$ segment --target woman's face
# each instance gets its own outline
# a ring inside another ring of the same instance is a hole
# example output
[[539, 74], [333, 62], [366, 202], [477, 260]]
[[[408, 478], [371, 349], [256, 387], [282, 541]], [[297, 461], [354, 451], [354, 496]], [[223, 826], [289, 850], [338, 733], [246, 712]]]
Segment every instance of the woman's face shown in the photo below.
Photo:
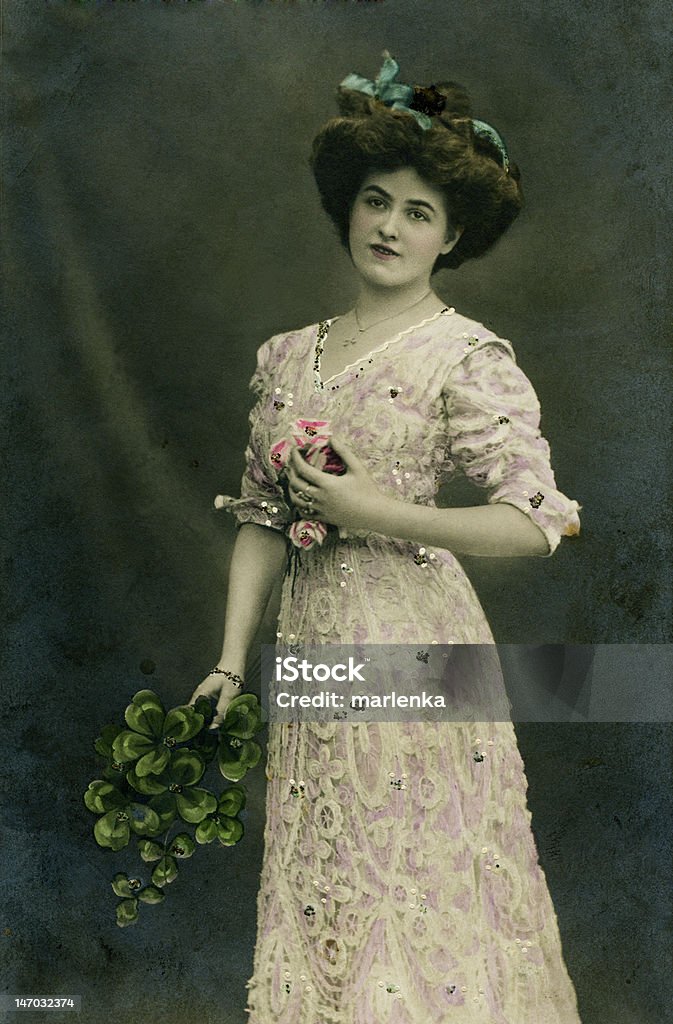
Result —
[[374, 286], [413, 290], [415, 285], [427, 287], [437, 255], [448, 253], [458, 241], [461, 233], [449, 223], [442, 192], [419, 176], [411, 167], [394, 171], [373, 171], [366, 176], [355, 198], [350, 217], [349, 245], [353, 263], [362, 277]]

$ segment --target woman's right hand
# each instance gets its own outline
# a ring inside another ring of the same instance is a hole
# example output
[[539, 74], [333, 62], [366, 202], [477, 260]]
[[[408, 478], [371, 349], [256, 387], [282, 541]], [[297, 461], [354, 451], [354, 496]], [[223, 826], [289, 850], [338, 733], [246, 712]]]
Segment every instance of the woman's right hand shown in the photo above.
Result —
[[194, 704], [197, 698], [201, 696], [217, 698], [217, 702], [215, 714], [209, 728], [214, 730], [222, 724], [228, 707], [232, 700], [242, 692], [241, 688], [237, 686], [225, 676], [219, 674], [208, 674], [196, 688], [189, 699], [188, 704]]

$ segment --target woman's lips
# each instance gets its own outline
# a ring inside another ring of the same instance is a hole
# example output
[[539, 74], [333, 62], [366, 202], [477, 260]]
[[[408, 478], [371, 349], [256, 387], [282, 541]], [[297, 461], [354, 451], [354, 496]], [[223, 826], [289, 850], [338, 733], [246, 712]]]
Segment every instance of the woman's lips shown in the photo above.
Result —
[[398, 257], [398, 253], [386, 246], [381, 246], [377, 244], [373, 244], [369, 247], [377, 259], [385, 261], [388, 261]]

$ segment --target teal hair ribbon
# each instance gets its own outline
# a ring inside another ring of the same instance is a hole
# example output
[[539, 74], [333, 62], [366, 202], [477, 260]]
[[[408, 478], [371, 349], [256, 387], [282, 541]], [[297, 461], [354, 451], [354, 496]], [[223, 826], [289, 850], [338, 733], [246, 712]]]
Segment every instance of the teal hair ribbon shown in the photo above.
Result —
[[498, 132], [489, 123], [476, 119], [471, 120], [474, 133], [480, 137], [489, 139], [496, 147], [500, 153], [504, 170], [508, 172], [509, 166], [509, 159], [506, 147], [504, 141]]
[[[402, 84], [394, 80], [399, 72], [399, 64], [388, 52], [384, 51], [384, 62], [376, 79], [372, 81], [354, 73], [348, 75], [339, 85], [343, 88], [359, 91], [394, 109], [403, 110], [412, 115], [424, 130], [432, 129], [432, 121], [428, 115], [410, 106], [414, 98], [415, 90], [413, 86]], [[470, 119], [475, 135], [488, 139], [493, 143], [500, 153], [504, 170], [509, 171], [509, 158], [504, 141], [498, 132], [488, 123], [478, 119]]]
[[409, 105], [414, 96], [414, 87], [393, 81], [399, 72], [399, 64], [392, 58], [388, 52], [384, 50], [384, 62], [376, 79], [372, 81], [356, 74], [350, 74], [340, 83], [340, 87], [362, 92], [392, 108], [402, 110], [412, 115], [423, 129], [429, 129], [433, 126], [430, 118], [420, 111], [413, 109]]

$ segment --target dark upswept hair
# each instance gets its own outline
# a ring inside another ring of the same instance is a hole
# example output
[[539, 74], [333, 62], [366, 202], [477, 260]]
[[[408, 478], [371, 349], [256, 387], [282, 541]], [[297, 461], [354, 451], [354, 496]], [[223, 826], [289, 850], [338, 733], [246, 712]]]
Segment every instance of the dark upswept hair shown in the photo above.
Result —
[[456, 268], [468, 259], [481, 256], [488, 251], [515, 219], [523, 204], [519, 168], [510, 161], [507, 170], [503, 166], [503, 157], [495, 143], [472, 130], [469, 96], [463, 87], [453, 82], [439, 82], [432, 88], [445, 99], [443, 111], [432, 117], [432, 129], [424, 129], [410, 113], [389, 107], [361, 92], [340, 87], [337, 94], [341, 116], [329, 120], [314, 138], [309, 162], [315, 178], [323, 207], [337, 229], [341, 243], [349, 251], [349, 224], [352, 205], [362, 183], [369, 173], [412, 168], [426, 181], [444, 193], [448, 223], [464, 228], [460, 239], [448, 254], [439, 254], [432, 273], [445, 267]]

